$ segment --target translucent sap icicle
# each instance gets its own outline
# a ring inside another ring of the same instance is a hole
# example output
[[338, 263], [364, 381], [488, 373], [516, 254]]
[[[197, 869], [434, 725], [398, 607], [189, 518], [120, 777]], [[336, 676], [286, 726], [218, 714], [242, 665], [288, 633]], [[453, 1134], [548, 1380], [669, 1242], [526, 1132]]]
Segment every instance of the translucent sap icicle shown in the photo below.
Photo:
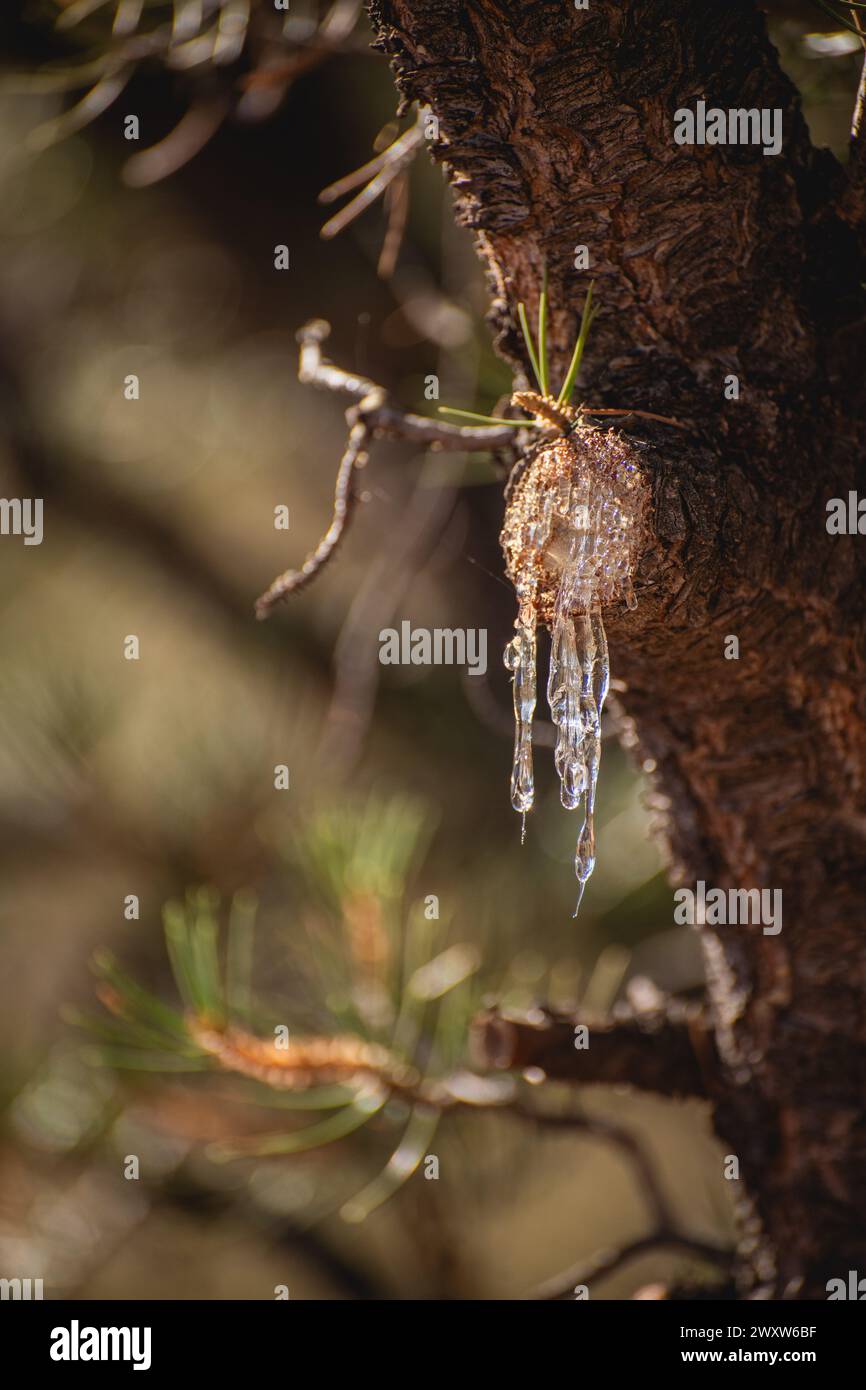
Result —
[[591, 617], [587, 613], [582, 620], [582, 714], [586, 784], [584, 796], [584, 819], [578, 839], [575, 856], [575, 872], [581, 885], [585, 884], [594, 869], [595, 858], [594, 809], [601, 748], [600, 725], [600, 710], [596, 704], [595, 685], [595, 636]]
[[598, 520], [592, 516], [586, 529], [575, 533], [561, 578], [554, 617], [548, 691], [552, 719], [558, 730], [555, 760], [561, 783], [561, 800], [566, 809], [578, 809], [583, 800], [584, 816], [575, 854], [575, 871], [581, 887], [578, 903], [595, 864], [594, 809], [601, 749], [601, 713], [609, 685], [609, 663], [607, 643], [600, 607], [592, 604], [592, 593], [586, 577], [594, 562]]
[[610, 685], [610, 663], [607, 639], [601, 610], [597, 607], [592, 614], [592, 621], [595, 646], [594, 686], [597, 709], [600, 718]]
[[586, 645], [583, 650], [585, 743], [586, 784], [584, 803], [584, 820], [578, 840], [575, 857], [575, 871], [580, 884], [576, 915], [585, 885], [595, 866], [595, 843], [594, 820], [596, 790], [601, 754], [601, 715], [610, 680], [608, 647], [601, 610], [596, 608], [591, 615], [586, 615], [583, 631], [586, 638]]
[[579, 802], [584, 777], [581, 753], [580, 692], [578, 656], [573, 623], [568, 615], [559, 614], [555, 621], [552, 642], [548, 695], [552, 718], [558, 730], [555, 754], [555, 764], [560, 777], [562, 802], [566, 809], [575, 809]]
[[[650, 498], [640, 452], [622, 435], [589, 427], [578, 421], [529, 455], [510, 488], [502, 534], [503, 548], [520, 607], [517, 631], [526, 626], [523, 615], [531, 608], [533, 678], [535, 661], [534, 630], [538, 620], [552, 635], [547, 697], [556, 731], [555, 761], [562, 803], [567, 809], [583, 811], [575, 855], [575, 868], [581, 895], [595, 864], [594, 816], [601, 747], [601, 717], [610, 682], [609, 657], [602, 615], [605, 604], [622, 603], [629, 609], [635, 604], [632, 582]], [[520, 811], [528, 807], [526, 791], [531, 784], [531, 756], [526, 729], [517, 728], [512, 802]], [[515, 673], [515, 708], [519, 725], [526, 722], [526, 709], [520, 710], [518, 670], [528, 664], [522, 656], [524, 640], [518, 634], [506, 663]], [[536, 411], [548, 427], [553, 418], [548, 410]], [[530, 409], [523, 397], [517, 403]]]
[[518, 620], [516, 635], [505, 649], [504, 662], [513, 675], [513, 697], [515, 716], [515, 741], [511, 785], [511, 803], [515, 810], [524, 814], [531, 809], [534, 799], [534, 782], [532, 748], [532, 724], [536, 702], [536, 635], [534, 622], [523, 613]]
[[[558, 729], [556, 763], [561, 783], [561, 800], [566, 809], [578, 809], [583, 800], [584, 816], [575, 854], [575, 871], [582, 891], [595, 865], [594, 819], [595, 799], [601, 748], [601, 712], [609, 681], [607, 646], [600, 609], [580, 612], [572, 619], [566, 609], [576, 596], [560, 594], [554, 624], [548, 692], [552, 718]], [[562, 590], [571, 589], [571, 575], [564, 575]], [[579, 594], [579, 600], [585, 605], [589, 595]]]
[[[560, 793], [563, 806], [567, 809], [576, 809], [585, 786], [586, 773], [582, 750], [581, 705], [581, 672], [579, 648], [571, 613], [584, 597], [581, 580], [586, 567], [587, 550], [590, 540], [588, 527], [584, 525], [571, 531], [558, 589], [551, 640], [551, 654], [547, 693], [552, 719], [558, 730], [554, 764], [560, 777]], [[567, 515], [571, 504], [570, 491], [561, 499]]]

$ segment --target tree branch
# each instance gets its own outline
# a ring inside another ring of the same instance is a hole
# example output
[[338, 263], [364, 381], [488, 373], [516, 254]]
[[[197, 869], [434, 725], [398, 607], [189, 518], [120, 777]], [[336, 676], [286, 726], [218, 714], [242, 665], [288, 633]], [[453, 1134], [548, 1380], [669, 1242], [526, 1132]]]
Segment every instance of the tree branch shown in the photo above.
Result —
[[331, 559], [351, 521], [355, 503], [354, 476], [367, 463], [370, 445], [378, 438], [396, 439], [438, 451], [488, 451], [514, 444], [514, 431], [510, 426], [481, 428], [452, 425], [405, 411], [391, 399], [385, 389], [363, 377], [349, 373], [329, 362], [322, 354], [322, 345], [331, 330], [323, 320], [314, 320], [299, 331], [300, 352], [299, 381], [348, 396], [357, 403], [347, 410], [348, 441], [337, 474], [333, 515], [329, 528], [298, 570], [291, 569], [278, 576], [256, 602], [256, 614], [259, 619], [267, 618], [277, 604], [312, 581]]
[[692, 1237], [680, 1231], [673, 1212], [648, 1156], [638, 1139], [627, 1130], [598, 1116], [546, 1113], [527, 1109], [518, 1103], [511, 1108], [543, 1126], [565, 1128], [571, 1131], [582, 1131], [590, 1137], [601, 1140], [620, 1150], [634, 1172], [638, 1189], [649, 1212], [652, 1225], [649, 1233], [615, 1250], [602, 1251], [543, 1284], [530, 1297], [552, 1301], [574, 1296], [575, 1286], [589, 1284], [615, 1271], [629, 1260], [662, 1247], [671, 1247], [728, 1268], [733, 1262], [734, 1254], [732, 1250]]
[[618, 1271], [623, 1265], [643, 1255], [667, 1249], [712, 1263], [724, 1269], [732, 1267], [734, 1255], [731, 1250], [673, 1231], [659, 1229], [620, 1247], [599, 1252], [588, 1260], [580, 1262], [542, 1284], [531, 1296], [537, 1300], [558, 1301], [573, 1298], [577, 1287], [590, 1285]]
[[[699, 1008], [668, 1000], [666, 1006], [644, 1013], [620, 1006], [609, 1019], [595, 1019], [586, 1014], [558, 1014], [540, 1008], [520, 1017], [495, 1007], [478, 1016], [473, 1025], [472, 1046], [477, 1065], [493, 1070], [524, 1070], [537, 1067], [550, 1078], [587, 1084], [630, 1085], [666, 1096], [705, 1096], [718, 1064], [709, 1023]], [[578, 1044], [585, 1037], [586, 1047]]]

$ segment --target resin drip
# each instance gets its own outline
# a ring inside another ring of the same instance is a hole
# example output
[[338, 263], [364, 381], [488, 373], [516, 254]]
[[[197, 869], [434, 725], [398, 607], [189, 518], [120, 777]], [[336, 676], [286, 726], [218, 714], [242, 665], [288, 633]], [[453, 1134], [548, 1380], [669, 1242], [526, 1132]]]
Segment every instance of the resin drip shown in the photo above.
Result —
[[610, 680], [608, 649], [602, 614], [603, 605], [624, 600], [628, 607], [635, 607], [632, 580], [648, 493], [635, 448], [612, 430], [602, 431], [570, 418], [568, 432], [540, 446], [520, 470], [508, 501], [501, 539], [509, 574], [517, 591], [519, 607], [515, 636], [505, 649], [505, 666], [512, 672], [516, 731], [511, 788], [512, 806], [524, 815], [533, 805], [532, 720], [536, 702], [536, 626], [540, 620], [550, 631], [551, 650], [547, 697], [557, 734], [555, 758], [563, 807], [584, 813], [574, 860], [579, 886], [578, 905], [595, 864], [594, 812], [601, 747], [601, 715]]
[[532, 750], [532, 723], [536, 702], [536, 636], [534, 620], [531, 625], [518, 619], [516, 636], [505, 649], [505, 664], [513, 674], [513, 695], [515, 718], [515, 741], [511, 788], [511, 802], [515, 810], [525, 815], [532, 807], [534, 799], [534, 780]]

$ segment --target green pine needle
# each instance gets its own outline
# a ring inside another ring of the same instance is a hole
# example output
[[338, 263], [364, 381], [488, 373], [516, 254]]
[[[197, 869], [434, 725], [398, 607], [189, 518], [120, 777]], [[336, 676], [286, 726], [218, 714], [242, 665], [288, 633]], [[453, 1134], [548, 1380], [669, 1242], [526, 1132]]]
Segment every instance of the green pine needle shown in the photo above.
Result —
[[574, 350], [568, 372], [557, 399], [557, 405], [570, 405], [575, 383], [580, 367], [589, 332], [595, 315], [592, 305], [594, 282], [590, 282], [583, 310], [578, 338]]
[[299, 1091], [274, 1091], [262, 1082], [255, 1083], [249, 1093], [237, 1092], [234, 1096], [234, 1100], [265, 1108], [294, 1111], [310, 1112], [341, 1109], [353, 1101], [358, 1090], [350, 1085], [323, 1085]]
[[231, 1019], [248, 1026], [252, 1019], [252, 983], [254, 928], [257, 906], [256, 895], [246, 892], [237, 892], [233, 897], [230, 908], [226, 952], [226, 982], [225, 986], [226, 1004]]
[[522, 302], [518, 304], [518, 315], [527, 350], [539, 390], [543, 391], [542, 378], [538, 358], [533, 341], [526, 313], [525, 306]]
[[379, 1207], [415, 1173], [423, 1160], [439, 1123], [439, 1113], [426, 1107], [415, 1107], [411, 1113], [405, 1132], [384, 1169], [361, 1191], [342, 1205], [340, 1216], [349, 1223], [360, 1223]]
[[182, 906], [176, 902], [169, 902], [165, 907], [163, 915], [166, 946], [176, 983], [185, 1005], [196, 1013], [202, 1012], [202, 1002], [195, 971], [186, 914]]
[[545, 263], [543, 271], [542, 289], [539, 301], [538, 324], [538, 358], [540, 373], [541, 393], [547, 397], [549, 385], [549, 371], [548, 364], [547, 341], [548, 299], [547, 289], [548, 283], [547, 267]]
[[438, 411], [443, 414], [466, 419], [482, 424], [516, 428], [532, 428], [534, 422], [526, 420], [516, 421], [489, 416], [473, 412], [445, 406], [439, 406]]
[[202, 1006], [201, 1012], [213, 1022], [222, 1020], [225, 1012], [219, 962], [217, 949], [218, 927], [215, 915], [216, 903], [212, 894], [203, 888], [193, 896], [194, 914], [192, 926], [189, 932], [192, 962], [196, 990]]
[[64, 1009], [61, 1014], [66, 1023], [89, 1034], [101, 1047], [110, 1049], [115, 1047], [143, 1049], [149, 1053], [165, 1053], [199, 1059], [203, 1054], [188, 1038], [184, 1041], [153, 1029], [125, 1012], [122, 1017], [94, 1017], [75, 1009]]
[[[380, 1042], [427, 1078], [459, 1067], [477, 997], [469, 981], [475, 964], [460, 943], [444, 946], [443, 925], [413, 912], [408, 933], [404, 925], [407, 887], [432, 833], [434, 820], [425, 806], [413, 800], [371, 797], [362, 809], [339, 806], [320, 815], [292, 847], [332, 917], [332, 929], [310, 933], [306, 953], [299, 952], [299, 969], [314, 995], [308, 1012], [315, 1015], [317, 986], [322, 1006], [352, 1035]], [[90, 1018], [76, 1010], [66, 1010], [66, 1021], [89, 1035], [84, 1054], [93, 1064], [133, 1073], [192, 1074], [218, 1071], [220, 1061], [194, 1042], [184, 1010], [218, 1029], [233, 1019], [259, 1034], [252, 976], [255, 895], [241, 892], [231, 901], [224, 953], [219, 942], [220, 901], [214, 890], [200, 889], [165, 907], [165, 938], [183, 1009], [169, 1009], [123, 973], [111, 957], [102, 952], [93, 960], [107, 1017]], [[239, 1073], [234, 1100], [270, 1107], [278, 1130], [208, 1146], [214, 1160], [300, 1154], [349, 1137], [386, 1109], [388, 1129], [408, 1107], [409, 1120], [384, 1169], [344, 1206], [346, 1219], [362, 1220], [412, 1177], [424, 1158], [440, 1116], [435, 1105], [402, 1097], [392, 1106], [389, 1084], [359, 1086], [359, 1079], [291, 1091]], [[352, 954], [352, 903], [369, 897], [378, 904], [380, 925], [387, 938], [388, 961], [382, 966], [382, 983], [393, 1009], [387, 1017], [368, 1015], [358, 1001], [359, 966]], [[490, 419], [490, 424], [522, 428], [534, 422]], [[303, 1129], [295, 1128], [295, 1117], [307, 1111]]]
[[316, 1122], [299, 1130], [256, 1137], [248, 1141], [236, 1141], [232, 1144], [215, 1144], [208, 1147], [208, 1157], [217, 1162], [225, 1162], [244, 1156], [263, 1157], [304, 1152], [338, 1140], [366, 1125], [384, 1106], [387, 1096], [382, 1093], [359, 1095], [355, 1100], [324, 1120]]
[[106, 952], [99, 952], [93, 958], [92, 967], [96, 975], [112, 986], [120, 997], [126, 1015], [150, 1027], [161, 1036], [188, 1044], [189, 1040], [183, 1020], [176, 1011], [165, 1005], [140, 986], [119, 967], [112, 956]]
[[195, 1073], [212, 1069], [211, 1059], [201, 1056], [197, 1057], [180, 1054], [156, 1053], [128, 1048], [101, 1046], [82, 1049], [83, 1056], [90, 1064], [120, 1070], [140, 1070], [150, 1072]]

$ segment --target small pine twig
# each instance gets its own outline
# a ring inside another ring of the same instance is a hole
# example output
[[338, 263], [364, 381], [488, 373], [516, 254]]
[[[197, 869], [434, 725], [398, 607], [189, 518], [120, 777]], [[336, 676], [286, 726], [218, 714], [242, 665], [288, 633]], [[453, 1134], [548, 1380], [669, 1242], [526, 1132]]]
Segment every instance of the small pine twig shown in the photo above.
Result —
[[432, 449], [461, 452], [495, 450], [513, 442], [508, 422], [482, 429], [453, 425], [407, 412], [392, 401], [384, 389], [368, 379], [347, 372], [325, 359], [321, 348], [331, 329], [324, 320], [314, 320], [299, 331], [300, 350], [299, 381], [350, 396], [356, 402], [346, 413], [349, 436], [336, 478], [334, 508], [330, 525], [315, 549], [309, 554], [300, 568], [288, 570], [278, 576], [255, 603], [256, 617], [266, 619], [277, 604], [313, 580], [332, 557], [346, 533], [355, 509], [354, 475], [367, 463], [370, 445], [378, 438], [398, 439]]
[[260, 620], [266, 618], [275, 605], [313, 580], [330, 559], [343, 538], [350, 521], [356, 499], [353, 484], [355, 470], [365, 466], [368, 457], [367, 448], [372, 435], [367, 426], [359, 422], [352, 426], [336, 477], [333, 514], [331, 524], [316, 547], [307, 557], [300, 568], [288, 570], [276, 578], [256, 602], [256, 615]]

